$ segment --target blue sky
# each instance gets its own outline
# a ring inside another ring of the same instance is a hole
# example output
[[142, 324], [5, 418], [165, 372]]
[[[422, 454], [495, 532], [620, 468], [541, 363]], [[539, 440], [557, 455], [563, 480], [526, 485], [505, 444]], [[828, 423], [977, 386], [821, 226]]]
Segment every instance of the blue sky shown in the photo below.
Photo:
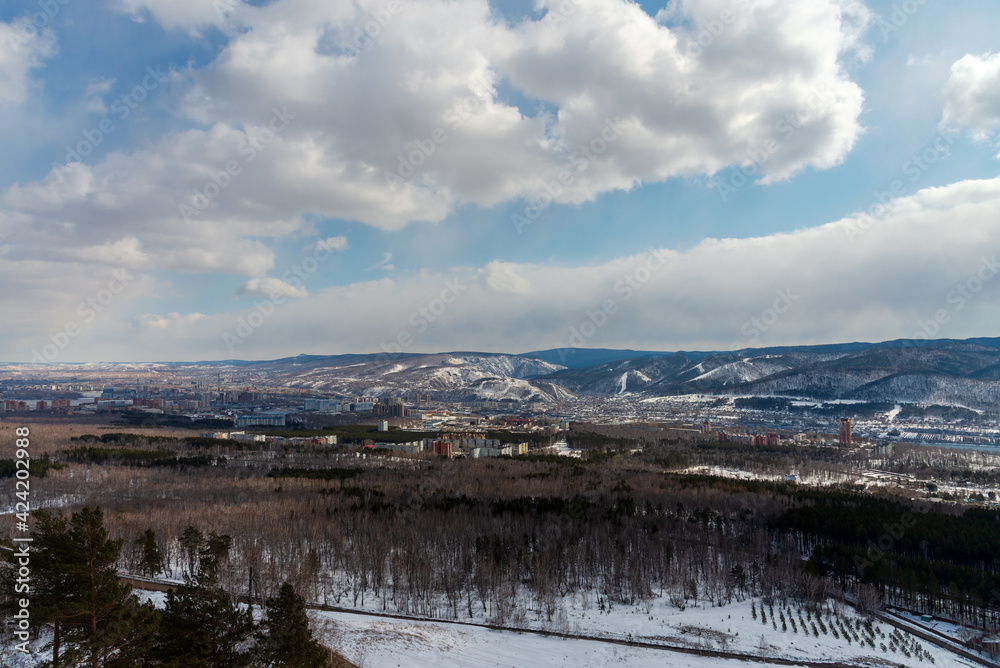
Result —
[[[329, 3], [295, 0], [250, 4], [204, 0], [67, 1], [48, 19], [40, 2], [7, 2], [0, 10], [4, 54], [0, 61], [0, 261], [9, 325], [0, 338], [4, 360], [63, 362], [121, 359], [270, 358], [288, 354], [379, 351], [403, 336], [407, 350], [481, 349], [514, 352], [564, 345], [608, 298], [619, 308], [581, 342], [587, 346], [672, 350], [909, 337], [944, 311], [935, 333], [950, 337], [995, 335], [998, 320], [989, 280], [961, 310], [950, 294], [993, 248], [996, 199], [972, 193], [997, 190], [997, 129], [1000, 125], [1000, 6], [983, 1], [905, 3], [826, 0], [806, 8], [789, 0], [709, 0], [635, 5], [617, 0], [566, 0], [539, 3], [414, 0]], [[530, 224], [515, 229], [531, 204], [567, 165], [574, 149], [598, 137], [610, 119], [620, 118], [620, 132]], [[852, 235], [849, 221], [898, 180], [901, 184], [870, 234]], [[793, 287], [805, 295], [788, 314], [764, 329], [749, 323], [766, 311], [774, 291]], [[672, 257], [633, 297], [617, 287], [658, 249]], [[749, 152], [759, 152], [769, 134], [780, 139], [760, 170], [741, 186], [724, 192]], [[391, 189], [383, 177], [422, 145], [436, 149], [414, 175]], [[183, 209], [230, 162], [240, 169], [204, 210]], [[250, 159], [240, 149], [283, 109], [294, 118]], [[450, 277], [470, 286], [431, 321], [414, 314], [436, 302]], [[131, 277], [93, 320], [80, 305], [105, 291], [117, 270]], [[344, 56], [353, 36], [381, 15], [385, 24], [358, 54]], [[331, 250], [304, 281], [286, 279], [318, 246]], [[802, 126], [785, 140], [776, 125], [793, 109], [810, 109]], [[67, 147], [94, 148], [78, 163], [64, 167]], [[466, 101], [473, 110], [452, 125], [446, 112]], [[912, 158], [927, 151], [935, 161], [914, 173]], [[836, 245], [817, 241], [840, 224]], [[427, 145], [434, 130], [444, 128], [448, 139]], [[143, 90], [149, 71], [165, 76]], [[335, 42], [338, 57], [320, 47]]]

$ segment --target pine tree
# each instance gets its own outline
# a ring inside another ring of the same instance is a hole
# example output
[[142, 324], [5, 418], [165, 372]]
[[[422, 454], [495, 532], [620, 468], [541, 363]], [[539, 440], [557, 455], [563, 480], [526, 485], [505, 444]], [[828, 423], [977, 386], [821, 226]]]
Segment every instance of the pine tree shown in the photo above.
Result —
[[189, 576], [194, 577], [197, 567], [200, 553], [204, 546], [205, 540], [201, 532], [196, 528], [192, 526], [188, 526], [183, 532], [179, 540], [182, 547], [187, 558]]
[[141, 552], [141, 556], [139, 564], [140, 572], [144, 575], [151, 576], [161, 572], [163, 565], [163, 560], [162, 555], [157, 545], [156, 540], [155, 533], [151, 528], [147, 528], [143, 535], [135, 540], [134, 544], [140, 548]]
[[[36, 556], [32, 563], [38, 570], [39, 599], [42, 618], [53, 622], [57, 632], [53, 642], [53, 665], [88, 666], [92, 668], [124, 668], [141, 665], [154, 640], [159, 615], [151, 603], [141, 604], [129, 585], [120, 582], [115, 566], [123, 541], [109, 539], [103, 524], [103, 512], [98, 508], [85, 507], [67, 520], [42, 513], [36, 514]], [[67, 648], [62, 657], [58, 654], [64, 641]]]
[[251, 665], [252, 659], [249, 652], [243, 647], [253, 634], [254, 625], [250, 611], [240, 611], [218, 581], [218, 563], [210, 554], [202, 553], [196, 578], [168, 593], [153, 660], [154, 664], [175, 668], [239, 668]]
[[262, 623], [263, 629], [258, 635], [258, 656], [265, 666], [277, 668], [324, 668], [329, 665], [330, 653], [313, 638], [306, 612], [304, 598], [296, 593], [292, 585], [285, 582], [280, 589], [277, 597], [268, 599], [266, 618]]
[[54, 633], [52, 644], [52, 667], [61, 666], [61, 652], [65, 622], [74, 615], [73, 604], [75, 600], [72, 595], [76, 593], [76, 587], [70, 579], [64, 566], [70, 559], [70, 545], [67, 529], [67, 519], [61, 515], [53, 515], [44, 509], [33, 512], [34, 528], [32, 535], [32, 601], [34, 622], [38, 624], [52, 624]]
[[214, 565], [217, 568], [225, 562], [228, 558], [232, 542], [231, 536], [225, 534], [219, 535], [212, 531], [200, 553], [202, 559], [209, 559]]

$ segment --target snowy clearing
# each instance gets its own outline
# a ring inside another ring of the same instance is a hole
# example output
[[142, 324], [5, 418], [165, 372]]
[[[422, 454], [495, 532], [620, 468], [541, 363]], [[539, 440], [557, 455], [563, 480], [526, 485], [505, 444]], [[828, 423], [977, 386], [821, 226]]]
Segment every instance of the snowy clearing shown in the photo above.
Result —
[[[717, 651], [784, 660], [811, 662], [838, 662], [861, 666], [895, 666], [904, 668], [970, 666], [978, 665], [882, 622], [874, 622], [869, 633], [862, 619], [851, 608], [835, 606], [818, 617], [791, 604], [787, 607], [775, 604], [764, 622], [760, 614], [765, 608], [759, 600], [740, 602], [721, 607], [689, 607], [682, 611], [662, 599], [635, 607], [617, 606], [608, 613], [564, 601], [565, 616], [557, 625], [537, 618], [523, 621], [524, 628], [693, 649]], [[714, 667], [739, 665], [739, 660], [694, 656], [677, 652], [615, 645], [589, 640], [556, 638], [434, 621], [397, 620], [343, 612], [313, 611], [310, 615], [327, 643], [364, 668], [390, 666], [437, 667], [464, 666], [600, 666], [605, 665]]]

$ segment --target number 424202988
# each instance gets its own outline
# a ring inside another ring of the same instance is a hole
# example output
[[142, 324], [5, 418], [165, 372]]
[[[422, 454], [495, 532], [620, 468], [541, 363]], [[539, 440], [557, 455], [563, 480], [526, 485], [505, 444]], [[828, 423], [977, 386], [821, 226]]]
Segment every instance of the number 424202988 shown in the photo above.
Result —
[[26, 427], [18, 427], [15, 432], [17, 437], [16, 442], [15, 462], [16, 474], [16, 496], [18, 500], [16, 504], [16, 516], [19, 523], [27, 523], [30, 511], [29, 498], [30, 454], [28, 449], [30, 445], [29, 435], [31, 431]]

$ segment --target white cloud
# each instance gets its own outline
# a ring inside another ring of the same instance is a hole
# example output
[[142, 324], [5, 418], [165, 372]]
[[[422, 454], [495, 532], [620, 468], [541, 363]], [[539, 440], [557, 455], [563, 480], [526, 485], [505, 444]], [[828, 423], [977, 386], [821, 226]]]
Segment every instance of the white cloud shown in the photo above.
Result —
[[951, 75], [944, 89], [945, 106], [941, 123], [946, 127], [955, 128], [966, 127], [976, 139], [985, 140], [996, 130], [1000, 128], [1000, 53], [980, 56], [969, 54], [954, 63], [951, 68]]
[[143, 314], [136, 319], [137, 326], [142, 329], [167, 330], [179, 326], [192, 325], [209, 318], [205, 315], [197, 312], [184, 315], [177, 312], [172, 312], [166, 315], [150, 314]]
[[342, 236], [334, 236], [323, 239], [316, 242], [315, 246], [317, 249], [332, 252], [341, 252], [347, 249], [348, 245], [346, 237]]
[[480, 277], [491, 292], [508, 293], [526, 295], [534, 291], [531, 282], [523, 275], [525, 268], [515, 263], [494, 261], [485, 267]]
[[[220, 217], [294, 221], [309, 213], [394, 229], [414, 220], [439, 221], [464, 202], [488, 206], [520, 197], [534, 198], [557, 185], [559, 202], [580, 203], [609, 191], [686, 175], [711, 175], [730, 165], [745, 163], [773, 144], [762, 173], [764, 182], [786, 178], [806, 168], [825, 168], [841, 163], [859, 136], [863, 94], [844, 69], [845, 58], [863, 51], [858, 39], [869, 18], [862, 4], [845, 0], [759, 0], [742, 9], [728, 0], [674, 3], [672, 14], [686, 20], [667, 27], [624, 0], [577, 0], [564, 18], [565, 4], [543, 2], [547, 17], [510, 26], [496, 22], [486, 0], [412, 0], [392, 15], [376, 0], [334, 4], [312, 0], [278, 0], [261, 8], [240, 4], [227, 14], [230, 40], [211, 67], [191, 71], [184, 113], [211, 129], [166, 136], [150, 153], [119, 157], [120, 170], [182, 199], [229, 159], [240, 160], [239, 145], [266, 130], [274, 109], [288, 109], [289, 126], [259, 153], [252, 177], [239, 178], [210, 204]], [[195, 29], [219, 24], [213, 3], [124, 0], [127, 12], [148, 11], [167, 28]], [[701, 24], [727, 16], [722, 32], [700, 47]], [[128, 184], [117, 175], [98, 181], [108, 197], [119, 198]], [[358, 31], [374, 26], [375, 37], [358, 41]], [[176, 206], [152, 214], [176, 218]], [[386, 181], [389, 173], [401, 175], [393, 188]], [[382, 12], [384, 27], [372, 22]], [[511, 100], [528, 100], [522, 109]]]
[[124, 12], [130, 14], [135, 21], [143, 22], [148, 14], [167, 29], [182, 29], [192, 34], [197, 34], [199, 30], [210, 26], [223, 27], [226, 23], [226, 16], [241, 8], [242, 0], [121, 0], [121, 6]]
[[[486, 0], [409, 0], [386, 19], [382, 0], [333, 3], [316, 0], [275, 0], [261, 7], [222, 0], [121, 0], [124, 12], [193, 34], [219, 27], [228, 40], [213, 63], [176, 73], [166, 103], [173, 103], [185, 129], [167, 132], [135, 149], [90, 161], [88, 147], [78, 145], [83, 162], [72, 162], [39, 181], [15, 184], [0, 193], [0, 231], [16, 249], [17, 264], [0, 264], [6, 286], [54, 314], [36, 322], [19, 307], [9, 335], [21, 346], [45, 327], [60, 325], [91, 277], [111, 268], [243, 275], [246, 293], [260, 293], [276, 266], [272, 240], [307, 235], [318, 218], [344, 219], [394, 231], [413, 221], [439, 221], [469, 202], [485, 207], [550, 191], [563, 203], [582, 203], [605, 193], [677, 177], [713, 175], [730, 165], [745, 163], [771, 145], [761, 176], [765, 183], [840, 163], [858, 140], [863, 94], [846, 69], [853, 59], [866, 57], [860, 38], [870, 15], [854, 0], [758, 0], [744, 6], [730, 0], [672, 3], [670, 12], [654, 19], [626, 0], [542, 1], [545, 16], [511, 24], [498, 22]], [[440, 289], [441, 276], [431, 273], [399, 283], [371, 282], [301, 297], [273, 317], [308, 322], [355, 307], [361, 317], [377, 307], [370, 324], [343, 332], [353, 349], [378, 339], [391, 319]], [[494, 338], [552, 334], [551, 326], [507, 325], [502, 307], [524, 303], [529, 313], [570, 316], [563, 306], [545, 301], [558, 286], [574, 296], [604, 274], [547, 274], [543, 268], [496, 264], [480, 269], [472, 289], [497, 305], [481, 313]], [[17, 54], [0, 54], [0, 102], [22, 100], [30, 86], [29, 71], [55, 51], [54, 38], [44, 32]], [[162, 330], [178, 337], [158, 342], [170, 351], [221, 324], [223, 315], [146, 321], [144, 340]], [[332, 236], [316, 246], [340, 252], [347, 240]], [[456, 321], [453, 336], [473, 334], [473, 320]], [[718, 18], [725, 26], [706, 40], [703, 25]], [[406, 172], [395, 185], [387, 182], [386, 173]], [[96, 106], [106, 81], [91, 89]], [[366, 28], [378, 35], [363, 41], [355, 39]], [[135, 326], [115, 320], [122, 332]]]
[[87, 86], [85, 94], [86, 100], [86, 107], [88, 111], [101, 114], [107, 114], [108, 110], [105, 104], [104, 97], [111, 91], [115, 81], [114, 79], [100, 78], [91, 81]]
[[20, 103], [27, 99], [32, 82], [29, 76], [30, 71], [41, 66], [43, 60], [56, 54], [56, 41], [52, 31], [47, 28], [39, 29], [27, 18], [21, 18], [8, 23], [0, 22], [0, 106]]
[[[177, 74], [184, 113], [204, 127], [170, 132], [132, 152], [112, 152], [100, 161], [86, 162], [92, 147], [76, 145], [83, 162], [70, 162], [39, 181], [13, 185], [0, 194], [0, 233], [15, 234], [22, 259], [71, 258], [156, 270], [229, 273], [261, 279], [275, 268], [268, 241], [308, 232], [317, 216], [353, 220], [393, 230], [416, 220], [440, 221], [464, 202], [488, 206], [521, 197], [535, 198], [549, 191], [561, 202], [580, 203], [609, 191], [685, 175], [705, 175], [750, 159], [774, 140], [762, 180], [784, 179], [802, 169], [830, 167], [843, 159], [858, 137], [862, 92], [845, 72], [843, 60], [857, 49], [866, 14], [849, 0], [759, 0], [727, 16], [723, 31], [699, 45], [700, 26], [735, 6], [727, 0], [676, 3], [672, 17], [685, 19], [665, 26], [625, 0], [579, 0], [568, 5], [542, 4], [547, 17], [511, 25], [498, 23], [485, 0], [412, 0], [380, 25], [372, 20], [385, 8], [375, 0], [352, 4], [297, 0], [277, 0], [262, 7], [239, 4], [224, 12], [229, 42], [210, 66]], [[147, 12], [170, 29], [199, 30], [221, 21], [213, 3], [123, 0], [126, 12]], [[28, 69], [55, 46], [42, 35], [0, 65], [8, 75], [0, 90], [10, 100], [23, 95]], [[416, 173], [392, 187], [385, 178], [403, 162], [421, 163]], [[358, 27], [379, 33], [351, 53]]]
[[251, 279], [239, 287], [237, 291], [237, 295], [243, 295], [273, 299], [280, 298], [302, 298], [308, 296], [308, 292], [304, 286], [294, 286], [278, 278], [265, 277]]
[[[434, 271], [326, 288], [274, 308], [246, 340], [228, 351], [222, 335], [233, 332], [251, 310], [239, 310], [203, 317], [147, 316], [144, 326], [108, 319], [109, 334], [96, 343], [90, 356], [146, 359], [151, 348], [163, 359], [270, 358], [301, 353], [377, 352], [403, 338], [412, 352], [466, 349], [513, 352], [571, 344], [572, 331], [588, 333], [587, 323], [604, 322], [582, 341], [585, 346], [643, 349], [702, 349], [886, 339], [918, 336], [931, 321], [940, 320], [935, 336], [953, 338], [977, 336], [993, 328], [1000, 291], [1000, 178], [928, 189], [890, 203], [870, 225], [859, 216], [792, 233], [746, 239], [707, 239], [688, 251], [658, 250], [588, 266], [558, 266], [493, 262], [479, 268]], [[791, 307], [774, 321], [763, 315], [774, 305], [779, 290], [791, 296]], [[5, 346], [14, 352], [29, 346]], [[854, 237], [862, 223], [867, 231]]]
[[383, 252], [383, 259], [380, 261], [365, 269], [365, 271], [371, 271], [378, 268], [384, 268], [390, 270], [395, 269], [395, 266], [390, 262], [393, 256], [393, 253], [385, 251], [387, 252]]

